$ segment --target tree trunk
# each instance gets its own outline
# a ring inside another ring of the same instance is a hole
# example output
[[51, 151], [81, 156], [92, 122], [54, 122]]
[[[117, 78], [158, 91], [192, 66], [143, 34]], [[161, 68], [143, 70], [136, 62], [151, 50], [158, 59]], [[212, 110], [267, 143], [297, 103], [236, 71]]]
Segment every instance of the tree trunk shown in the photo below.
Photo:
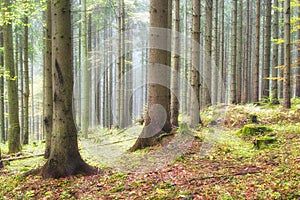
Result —
[[52, 127], [53, 113], [53, 100], [52, 93], [53, 95], [52, 80], [52, 42], [51, 37], [52, 33], [51, 18], [51, 0], [47, 0], [46, 22], [46, 45], [45, 66], [45, 91], [44, 112], [44, 125], [46, 136], [45, 153], [44, 157], [47, 158], [49, 157], [51, 148]]
[[212, 48], [213, 46], [212, 55], [212, 83], [211, 81], [212, 86], [211, 91], [211, 97], [212, 105], [214, 105], [217, 103], [218, 93], [219, 95], [218, 86], [218, 74], [219, 76], [218, 69], [218, 46], [219, 48], [218, 39], [218, 0], [214, 0], [213, 7], [214, 10], [213, 19], [214, 24], [213, 29], [213, 43]]
[[243, 0], [239, 0], [238, 3], [238, 16], [237, 21], [238, 19], [237, 36], [237, 63], [236, 74], [237, 72], [236, 79], [236, 101], [237, 103], [241, 103], [242, 87], [242, 69], [243, 61], [242, 63], [243, 57], [242, 59], [243, 51]]
[[[300, 97], [300, 43], [299, 45], [300, 37], [300, 28], [298, 27], [298, 48], [297, 55], [298, 53], [297, 58], [298, 56], [297, 60], [296, 77], [296, 90], [295, 95], [296, 97]], [[300, 18], [300, 6], [298, 6], [298, 18]], [[298, 19], [298, 26], [300, 26], [300, 22]], [[300, 2], [299, 0], [298, 0], [298, 5]]]
[[269, 90], [270, 82], [269, 77], [270, 79], [270, 63], [271, 45], [271, 20], [272, 0], [266, 0], [266, 12], [265, 31], [265, 36], [264, 54], [265, 52], [264, 64], [263, 83], [262, 94], [262, 98], [266, 100], [267, 99], [269, 98], [270, 94]]
[[[134, 151], [138, 149], [142, 149], [148, 146], [155, 144], [155, 138], [163, 132], [170, 132], [172, 128], [170, 121], [170, 68], [168, 65], [170, 57], [168, 57], [168, 50], [167, 48], [169, 43], [168, 30], [166, 30], [168, 27], [168, 1], [155, 0], [151, 0], [150, 7], [150, 27], [149, 42], [150, 48], [149, 52], [148, 77], [148, 105], [145, 122], [145, 125], [141, 134], [133, 147], [131, 147], [130, 151]], [[162, 27], [163, 31], [160, 31]]]
[[230, 98], [230, 102], [233, 104], [239, 103], [237, 101], [237, 81], [236, 83], [237, 77], [236, 79], [237, 73], [236, 74], [237, 68], [237, 59], [236, 61], [237, 55], [237, 0], [233, 0], [233, 12], [232, 31], [232, 39], [231, 43], [232, 47], [231, 67], [231, 79]]
[[174, 14], [175, 12], [174, 19], [174, 58], [174, 64], [172, 72], [172, 80], [171, 89], [172, 93], [171, 98], [171, 123], [175, 126], [179, 126], [178, 120], [179, 112], [179, 92], [180, 85], [179, 87], [180, 73], [180, 23], [180, 0], [175, 0], [174, 7]]
[[202, 109], [211, 105], [211, 94], [210, 96], [211, 88], [211, 65], [212, 45], [212, 14], [213, 0], [206, 0], [205, 9], [206, 17], [205, 36], [205, 56], [204, 54], [205, 61], [205, 65], [203, 71], [203, 89], [202, 96], [203, 100]]
[[290, 73], [291, 69], [290, 46], [290, 0], [285, 0], [284, 5], [284, 79], [283, 98], [283, 106], [287, 108], [291, 108], [291, 86]]
[[[4, 143], [5, 143], [6, 140], [5, 135], [5, 115], [4, 103], [5, 105], [4, 98], [4, 77], [5, 76], [0, 76], [0, 134], [1, 142]], [[3, 47], [3, 30], [1, 26], [0, 27], [0, 47]], [[4, 66], [4, 62], [3, 53], [4, 52], [0, 51], [0, 66]], [[4, 73], [4, 69], [3, 68], [0, 72], [1, 75], [5, 74]]]
[[51, 6], [52, 20], [52, 56], [53, 90], [53, 128], [51, 146], [50, 155], [46, 163], [42, 168], [41, 174], [45, 178], [58, 178], [78, 174], [88, 175], [96, 173], [96, 169], [90, 166], [84, 162], [79, 153], [78, 147], [77, 134], [75, 123], [72, 112], [73, 80], [72, 52], [71, 37], [71, 24], [70, 11], [71, 5], [69, 0], [62, 0], [60, 1], [52, 2]]
[[89, 79], [88, 67], [89, 69], [88, 62], [88, 49], [87, 32], [88, 34], [87, 25], [87, 15], [86, 0], [83, 0], [82, 5], [83, 13], [82, 24], [83, 28], [82, 39], [82, 56], [83, 54], [82, 61], [82, 99], [83, 103], [82, 110], [82, 123], [81, 121], [82, 128], [82, 132], [85, 138], [89, 137], [88, 136], [89, 120], [89, 82], [88, 77]]
[[[278, 64], [279, 48], [278, 44], [274, 43], [273, 46], [273, 58], [272, 65], [273, 63], [272, 74], [272, 88], [271, 92], [272, 92], [271, 96], [271, 100], [273, 104], [278, 104], [278, 68], [277, 70]], [[277, 9], [274, 9], [274, 19], [273, 34], [273, 38], [275, 39], [279, 39], [279, 17], [279, 13]], [[278, 0], [274, 0], [274, 7], [277, 8], [278, 6]]]
[[12, 24], [11, 20], [9, 16], [11, 11], [11, 6], [12, 2], [9, 0], [4, 0], [4, 6], [7, 11], [2, 13], [4, 22], [3, 28], [4, 38], [4, 57], [5, 69], [9, 72], [9, 76], [5, 79], [7, 80], [8, 100], [9, 106], [8, 104], [9, 125], [8, 138], [8, 142], [9, 153], [15, 153], [21, 151], [20, 136], [19, 114], [18, 97], [18, 90], [16, 80], [17, 78], [15, 74], [14, 62], [13, 51], [14, 53], [13, 46], [13, 41]]
[[259, 68], [260, 42], [260, 0], [256, 0], [256, 30], [255, 49], [255, 56], [253, 74], [253, 85], [254, 89], [253, 94], [253, 100], [254, 102], [258, 102], [259, 100]]
[[224, 16], [225, 18], [224, 11], [224, 1], [221, 1], [220, 4], [220, 16], [221, 20], [220, 25], [220, 38], [219, 63], [219, 78], [218, 83], [219, 91], [218, 102], [223, 103], [225, 100], [225, 91], [224, 80], [225, 80], [223, 75], [225, 70], [224, 69], [224, 59], [225, 55], [224, 50], [225, 34], [224, 25]]

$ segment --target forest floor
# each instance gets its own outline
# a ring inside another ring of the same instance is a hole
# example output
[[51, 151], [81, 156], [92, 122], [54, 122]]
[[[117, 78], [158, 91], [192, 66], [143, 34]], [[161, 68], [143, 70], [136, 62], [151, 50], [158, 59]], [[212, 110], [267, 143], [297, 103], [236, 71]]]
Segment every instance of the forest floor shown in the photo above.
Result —
[[[32, 176], [25, 178], [21, 176], [22, 172], [38, 167], [44, 162], [43, 158], [33, 158], [6, 163], [5, 168], [0, 170], [0, 199], [30, 199], [34, 198], [41, 199], [300, 199], [300, 103], [299, 99], [294, 101], [292, 109], [288, 110], [280, 106], [264, 105], [229, 106], [221, 105], [206, 109], [201, 115], [205, 126], [199, 130], [189, 131], [183, 123], [172, 140], [166, 140], [160, 145], [133, 154], [125, 153], [127, 148], [134, 142], [135, 134], [129, 135], [121, 131], [101, 131], [95, 129], [89, 140], [80, 140], [82, 150], [81, 153], [88, 162], [103, 169], [102, 174], [86, 177], [80, 176], [63, 178], [56, 180], [52, 179], [44, 180], [40, 177]], [[252, 116], [257, 116], [260, 125], [273, 130], [272, 132], [243, 136], [237, 131], [249, 123]], [[24, 152], [37, 153], [43, 150], [42, 145], [36, 144], [24, 148]], [[260, 138], [273, 138], [271, 144], [257, 145]], [[131, 133], [138, 133], [141, 127], [132, 127]], [[101, 132], [102, 137], [97, 137], [98, 132]]]

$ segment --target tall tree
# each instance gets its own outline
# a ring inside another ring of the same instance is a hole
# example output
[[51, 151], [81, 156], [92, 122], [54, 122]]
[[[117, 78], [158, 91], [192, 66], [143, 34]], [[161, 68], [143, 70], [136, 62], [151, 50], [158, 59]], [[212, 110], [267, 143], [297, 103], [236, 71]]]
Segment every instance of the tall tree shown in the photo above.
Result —
[[211, 70], [212, 42], [212, 23], [213, 19], [212, 18], [212, 14], [213, 0], [206, 0], [205, 9], [206, 17], [205, 36], [205, 63], [203, 73], [203, 90], [202, 95], [203, 101], [202, 108], [204, 108], [211, 105], [211, 94], [210, 96], [211, 88]]
[[83, 14], [82, 23], [83, 28], [82, 33], [82, 69], [82, 100], [83, 104], [82, 109], [82, 119], [81, 117], [82, 123], [81, 121], [82, 128], [82, 132], [86, 138], [88, 137], [89, 119], [89, 100], [90, 102], [89, 93], [89, 78], [88, 67], [89, 69], [88, 62], [88, 44], [87, 37], [88, 31], [87, 27], [88, 23], [87, 19], [87, 15], [86, 0], [82, 0], [82, 10]]
[[[295, 96], [300, 97], [300, 43], [299, 45], [300, 37], [300, 28], [298, 28], [298, 55], [296, 72], [296, 89]], [[298, 6], [298, 18], [300, 18], [300, 6]], [[300, 20], [298, 20], [298, 26], [300, 26]], [[300, 0], [298, 0], [298, 4], [300, 4]]]
[[[272, 88], [271, 93], [272, 103], [276, 104], [280, 103], [278, 101], [278, 72], [277, 65], [278, 67], [279, 48], [278, 44], [273, 44], [273, 58], [272, 62], [273, 66], [272, 71]], [[275, 6], [274, 13], [274, 19], [273, 34], [273, 38], [275, 39], [279, 39], [279, 17], [278, 4], [278, 0], [274, 0], [274, 8]]]
[[174, 126], [178, 126], [179, 125], [178, 121], [179, 111], [179, 99], [178, 101], [179, 95], [179, 88], [180, 88], [179, 84], [179, 80], [180, 74], [179, 76], [180, 70], [180, 32], [180, 0], [175, 0], [174, 7], [174, 14], [175, 12], [174, 19], [174, 61], [172, 73], [172, 77], [171, 92], [172, 90], [171, 97], [171, 122]]
[[219, 50], [218, 37], [218, 0], [214, 0], [213, 7], [214, 10], [213, 19], [214, 24], [213, 29], [213, 42], [212, 49], [213, 47], [212, 54], [212, 79], [211, 86], [212, 84], [211, 93], [211, 100], [213, 105], [215, 105], [217, 103], [218, 93], [219, 95], [218, 88], [218, 74], [219, 76], [218, 69], [218, 48]]
[[236, 74], [237, 68], [237, 0], [234, 0], [232, 1], [233, 5], [233, 15], [232, 24], [232, 39], [231, 43], [232, 47], [231, 64], [231, 79], [230, 98], [230, 102], [234, 104], [237, 103], [237, 81], [236, 83], [237, 77], [236, 79], [237, 73]]
[[221, 20], [220, 25], [220, 37], [219, 42], [220, 40], [219, 60], [219, 72], [218, 87], [220, 92], [218, 98], [218, 102], [224, 102], [225, 98], [224, 84], [224, 80], [225, 80], [223, 75], [225, 74], [224, 71], [225, 71], [224, 62], [225, 54], [224, 50], [225, 38], [225, 31], [224, 26], [225, 28], [224, 17], [225, 17], [224, 12], [224, 1], [221, 1], [220, 4], [220, 16]]
[[264, 71], [263, 75], [262, 94], [262, 98], [265, 98], [263, 99], [269, 98], [270, 94], [270, 88], [269, 90], [270, 82], [269, 78], [270, 76], [270, 65], [271, 43], [271, 16], [272, 4], [272, 0], [266, 0], [266, 7], [265, 26], [265, 33], [264, 38], [265, 36], [264, 42], [265, 40], [264, 51], [265, 55], [264, 56]]
[[[28, 17], [28, 13], [26, 10], [26, 15], [24, 21], [24, 74], [25, 90], [24, 95], [24, 120], [23, 131], [24, 133], [23, 144], [28, 144], [29, 142], [29, 97], [30, 93], [29, 88], [29, 80], [28, 61], [29, 46], [28, 43], [29, 35], [28, 31], [29, 21]], [[25, 0], [25, 5], [29, 3], [28, 0]]]
[[79, 153], [78, 147], [77, 134], [75, 123], [73, 116], [72, 109], [73, 83], [72, 45], [71, 44], [71, 5], [70, 0], [61, 0], [59, 1], [51, 1], [52, 33], [52, 56], [53, 90], [53, 130], [52, 135], [50, 155], [47, 161], [43, 167], [41, 173], [44, 178], [58, 178], [78, 174], [82, 174], [87, 175], [95, 173], [96, 169], [90, 166], [84, 162]]
[[254, 102], [258, 102], [259, 100], [259, 68], [260, 42], [260, 0], [256, 0], [256, 33], [255, 38], [256, 36], [255, 43], [255, 56], [254, 60], [253, 77], [253, 100]]
[[46, 44], [45, 67], [44, 71], [45, 75], [45, 90], [44, 111], [44, 129], [46, 136], [45, 153], [44, 158], [48, 158], [50, 154], [51, 142], [52, 131], [53, 109], [53, 98], [52, 77], [52, 42], [51, 37], [52, 33], [51, 10], [51, 0], [47, 0], [46, 22], [46, 40], [45, 44]]
[[237, 27], [237, 59], [236, 64], [237, 62], [236, 73], [236, 101], [237, 103], [241, 103], [242, 91], [242, 70], [243, 64], [242, 60], [243, 52], [243, 0], [239, 0], [238, 3], [238, 8]]
[[8, 0], [4, 0], [4, 10], [2, 14], [4, 22], [3, 26], [4, 44], [4, 57], [5, 69], [9, 72], [9, 76], [7, 76], [6, 81], [7, 79], [8, 102], [9, 103], [8, 108], [9, 120], [8, 143], [9, 153], [15, 153], [21, 151], [20, 136], [19, 111], [18, 100], [18, 90], [16, 81], [17, 79], [15, 72], [14, 60], [13, 51], [14, 53], [13, 46], [12, 20], [10, 16], [12, 1]]
[[[3, 51], [0, 51], [0, 70], [1, 68], [0, 75], [1, 75], [0, 78], [0, 134], [1, 142], [4, 143], [6, 139], [5, 136], [5, 116], [4, 103], [5, 105], [4, 98], [4, 64]], [[0, 29], [0, 47], [3, 47], [3, 30], [1, 26]]]
[[[144, 127], [141, 134], [130, 151], [134, 151], [140, 149], [153, 145], [157, 136], [164, 132], [170, 132], [172, 128], [170, 121], [170, 91], [169, 87], [170, 83], [170, 67], [165, 65], [170, 64], [167, 47], [169, 43], [168, 30], [168, 9], [169, 1], [151, 0], [150, 5], [150, 27], [149, 42], [150, 50], [149, 48], [148, 77], [148, 97], [146, 118]], [[161, 31], [162, 27], [165, 31]]]
[[283, 106], [287, 108], [290, 108], [291, 106], [291, 80], [290, 75], [291, 68], [290, 41], [290, 0], [285, 0], [284, 3], [284, 77], [283, 96]]
[[199, 92], [200, 80], [199, 76], [200, 64], [200, 17], [201, 1], [197, 0], [193, 0], [192, 3], [192, 19], [191, 52], [191, 66], [190, 77], [192, 93], [191, 94], [191, 102], [190, 109], [191, 120], [190, 125], [192, 126], [196, 126], [199, 124], [200, 120], [200, 114], [199, 116], [200, 110], [200, 96]]

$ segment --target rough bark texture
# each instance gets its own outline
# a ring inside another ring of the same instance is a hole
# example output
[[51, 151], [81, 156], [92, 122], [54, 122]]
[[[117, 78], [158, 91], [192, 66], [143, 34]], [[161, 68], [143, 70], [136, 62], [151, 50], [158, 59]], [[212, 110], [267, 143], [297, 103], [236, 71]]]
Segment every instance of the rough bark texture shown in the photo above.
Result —
[[243, 61], [242, 63], [243, 57], [242, 59], [243, 51], [243, 9], [243, 0], [239, 0], [238, 3], [238, 9], [237, 28], [237, 56], [236, 81], [236, 101], [237, 103], [241, 103], [242, 85], [242, 69]]
[[263, 82], [262, 87], [263, 85], [262, 92], [262, 98], [266, 99], [269, 98], [270, 94], [269, 90], [270, 82], [269, 77], [270, 79], [270, 65], [271, 45], [271, 14], [272, 6], [271, 8], [272, 3], [271, 0], [266, 0], [266, 12], [265, 31], [265, 39], [264, 51], [265, 55], [264, 60], [264, 65]]
[[[296, 90], [295, 95], [296, 97], [300, 97], [300, 43], [299, 45], [300, 37], [300, 29], [298, 28], [298, 55], [296, 72]], [[300, 18], [300, 6], [298, 6], [298, 18]], [[300, 26], [300, 21], [298, 21], [298, 26]], [[300, 4], [300, 1], [298, 0], [298, 4]]]
[[[148, 73], [148, 95], [147, 110], [145, 122], [145, 125], [141, 134], [134, 145], [129, 151], [134, 151], [155, 144], [157, 136], [164, 132], [170, 132], [172, 128], [170, 121], [170, 69], [167, 65], [170, 63], [167, 48], [169, 43], [168, 40], [169, 38], [166, 30], [168, 26], [168, 1], [155, 0], [151, 0], [150, 7], [150, 27], [149, 42], [150, 48], [149, 52]], [[157, 28], [162, 28], [162, 31], [158, 31]]]
[[174, 11], [175, 15], [174, 16], [174, 49], [174, 61], [172, 73], [172, 80], [171, 89], [172, 93], [171, 100], [171, 122], [174, 126], [178, 126], [179, 125], [178, 121], [179, 111], [179, 91], [180, 85], [179, 87], [180, 69], [180, 0], [175, 0], [174, 7]]
[[220, 19], [221, 17], [220, 24], [220, 34], [219, 38], [220, 43], [219, 50], [219, 63], [218, 68], [219, 66], [219, 72], [218, 87], [219, 89], [218, 102], [223, 103], [225, 100], [225, 93], [224, 80], [225, 80], [223, 75], [225, 70], [224, 61], [225, 56], [224, 47], [225, 39], [225, 35], [224, 24], [225, 26], [224, 19], [225, 15], [224, 14], [224, 1], [221, 1], [220, 4]]
[[77, 138], [77, 133], [73, 116], [72, 109], [73, 83], [73, 75], [72, 52], [71, 35], [70, 2], [69, 0], [57, 0], [51, 2], [52, 30], [52, 61], [53, 83], [53, 128], [50, 155], [45, 165], [42, 167], [41, 174], [44, 178], [58, 178], [78, 174], [88, 175], [96, 173], [96, 169], [90, 166], [83, 161], [79, 153]]
[[8, 98], [8, 113], [9, 117], [8, 142], [9, 153], [15, 153], [21, 151], [20, 136], [19, 114], [18, 97], [17, 78], [15, 72], [13, 51], [13, 41], [12, 24], [11, 20], [9, 16], [11, 11], [11, 0], [4, 0], [4, 7], [6, 8], [6, 12], [3, 12], [4, 26], [3, 24], [4, 42], [4, 57], [5, 69], [9, 72], [9, 76], [6, 78], [7, 82]]
[[233, 0], [233, 12], [232, 17], [233, 15], [232, 26], [232, 39], [231, 44], [232, 48], [231, 63], [231, 80], [230, 97], [230, 103], [236, 104], [237, 103], [237, 85], [236, 78], [237, 64], [236, 60], [237, 56], [237, 0]]
[[44, 158], [48, 158], [50, 154], [51, 144], [52, 129], [53, 111], [53, 98], [52, 93], [53, 95], [52, 80], [52, 44], [51, 37], [52, 33], [51, 16], [51, 0], [47, 0], [47, 4], [46, 23], [46, 44], [45, 67], [45, 90], [44, 111], [44, 129], [46, 136], [45, 153]]
[[287, 108], [291, 108], [291, 84], [290, 75], [291, 69], [290, 46], [290, 0], [285, 0], [284, 5], [284, 79], [283, 98], [283, 106]]
[[259, 100], [259, 61], [260, 43], [260, 0], [256, 0], [256, 33], [255, 38], [256, 36], [255, 43], [255, 56], [253, 72], [253, 85], [254, 89], [253, 94], [253, 100], [254, 102], [258, 102]]
[[[278, 102], [278, 79], [277, 81], [278, 75], [278, 68], [277, 70], [278, 65], [279, 47], [279, 45], [274, 43], [273, 44], [273, 58], [272, 65], [273, 63], [272, 74], [273, 79], [272, 82], [272, 95], [271, 93], [272, 102], [277, 104]], [[273, 34], [273, 38], [275, 39], [279, 39], [279, 13], [277, 9], [274, 9], [274, 19]], [[278, 0], [274, 0], [274, 6], [275, 8], [278, 7]]]
[[218, 0], [214, 0], [213, 7], [214, 10], [213, 19], [214, 24], [213, 29], [213, 43], [212, 48], [213, 46], [212, 55], [212, 88], [211, 97], [212, 105], [214, 105], [217, 103], [217, 99], [219, 94], [218, 87], [218, 47], [219, 49], [218, 39]]

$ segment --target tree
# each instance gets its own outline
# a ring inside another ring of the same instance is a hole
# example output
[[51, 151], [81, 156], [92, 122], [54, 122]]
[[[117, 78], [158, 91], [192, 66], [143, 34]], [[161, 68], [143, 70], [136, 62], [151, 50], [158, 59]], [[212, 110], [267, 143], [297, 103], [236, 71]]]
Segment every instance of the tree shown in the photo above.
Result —
[[224, 50], [225, 46], [225, 33], [224, 26], [225, 28], [224, 17], [225, 17], [224, 12], [224, 1], [221, 1], [220, 4], [220, 16], [221, 20], [220, 25], [220, 35], [219, 39], [220, 43], [219, 56], [219, 73], [218, 86], [220, 93], [218, 97], [218, 102], [224, 102], [225, 98], [224, 84], [223, 81], [225, 80], [224, 77], [225, 67], [224, 62], [225, 58], [225, 54]]
[[241, 103], [242, 87], [242, 68], [243, 62], [242, 63], [243, 48], [243, 0], [239, 0], [238, 3], [238, 8], [237, 27], [237, 57], [236, 64], [237, 62], [236, 73], [236, 101], [237, 103]]
[[290, 0], [285, 0], [284, 5], [284, 77], [283, 96], [283, 106], [287, 108], [291, 108], [291, 83], [290, 76], [291, 66], [290, 47]]
[[256, 0], [256, 33], [255, 38], [256, 36], [255, 43], [255, 56], [254, 60], [253, 77], [253, 88], [254, 86], [253, 93], [253, 100], [254, 102], [258, 102], [259, 100], [259, 61], [260, 43], [260, 0]]
[[179, 87], [180, 89], [179, 82], [179, 78], [180, 68], [179, 70], [180, 64], [180, 32], [179, 34], [180, 28], [180, 0], [175, 0], [174, 7], [174, 14], [175, 12], [174, 19], [174, 61], [172, 73], [172, 80], [171, 89], [172, 93], [171, 98], [171, 122], [174, 126], [178, 126], [179, 125], [178, 121], [179, 111], [179, 100], [178, 102], [179, 94]]
[[213, 7], [215, 11], [213, 15], [213, 20], [214, 24], [213, 29], [213, 43], [212, 48], [213, 46], [212, 57], [212, 79], [211, 86], [212, 84], [211, 93], [211, 97], [212, 105], [214, 105], [217, 103], [218, 93], [218, 74], [219, 76], [218, 69], [218, 46], [219, 48], [218, 39], [218, 0], [214, 0]]
[[206, 0], [205, 9], [206, 17], [205, 36], [205, 64], [203, 72], [203, 90], [202, 95], [203, 101], [202, 108], [204, 108], [211, 105], [211, 94], [210, 96], [211, 88], [211, 70], [212, 42], [212, 23], [213, 19], [212, 18], [212, 14], [213, 0]]
[[47, 158], [49, 157], [51, 148], [52, 125], [53, 115], [53, 98], [52, 77], [52, 42], [51, 37], [52, 33], [51, 16], [51, 0], [47, 0], [46, 22], [46, 40], [45, 44], [46, 44], [45, 67], [44, 71], [45, 77], [44, 76], [45, 82], [45, 90], [44, 111], [44, 128], [46, 136], [45, 153], [44, 157]]
[[232, 47], [231, 68], [231, 79], [230, 98], [230, 102], [234, 104], [238, 103], [237, 100], [237, 85], [236, 78], [237, 60], [236, 62], [237, 56], [236, 57], [237, 53], [237, 0], [233, 0], [233, 9], [232, 32], [232, 39], [231, 43]]
[[[296, 91], [295, 96], [300, 97], [300, 43], [299, 45], [300, 37], [300, 28], [298, 28], [298, 53], [297, 51], [298, 55], [297, 54], [298, 58], [297, 63], [296, 74]], [[300, 18], [300, 6], [298, 6], [298, 18]], [[298, 26], [300, 26], [300, 22], [298, 19]], [[300, 3], [300, 1], [298, 0], [298, 3]]]
[[71, 12], [71, 5], [70, 0], [62, 0], [60, 1], [51, 1], [52, 31], [52, 57], [53, 89], [53, 128], [50, 154], [47, 161], [41, 170], [41, 175], [45, 178], [58, 178], [78, 174], [88, 175], [96, 173], [97, 170], [84, 162], [79, 153], [78, 146], [76, 126], [73, 117], [72, 108], [73, 86], [73, 71], [72, 56], [71, 33], [71, 20], [70, 16]]
[[200, 96], [199, 91], [200, 81], [199, 77], [200, 55], [200, 11], [201, 7], [200, 6], [201, 1], [197, 0], [193, 0], [192, 3], [192, 23], [191, 44], [191, 64], [190, 79], [192, 92], [191, 95], [191, 102], [190, 109], [191, 120], [190, 125], [192, 126], [196, 126], [199, 124], [200, 120], [200, 114], [199, 116], [200, 110]]
[[265, 55], [264, 62], [263, 84], [262, 93], [262, 98], [267, 99], [265, 98], [269, 98], [270, 94], [269, 89], [270, 83], [269, 79], [270, 75], [270, 65], [271, 43], [271, 20], [272, 0], [266, 0], [266, 12], [265, 31], [265, 39], [264, 51]]
[[15, 72], [14, 60], [13, 51], [14, 53], [13, 42], [12, 24], [11, 13], [11, 9], [12, 1], [8, 0], [4, 0], [4, 5], [3, 17], [4, 23], [3, 27], [4, 43], [4, 57], [5, 69], [10, 73], [6, 78], [7, 83], [8, 99], [9, 128], [8, 135], [8, 143], [9, 153], [15, 153], [21, 151], [20, 136], [19, 111], [18, 94], [18, 90], [16, 81], [17, 79]]
[[[274, 104], [278, 104], [278, 80], [277, 82], [278, 76], [278, 69], [277, 69], [279, 57], [279, 48], [278, 44], [273, 44], [273, 59], [272, 64], [273, 62], [272, 75], [272, 86], [271, 95], [272, 103]], [[279, 12], [277, 8], [278, 8], [278, 0], [274, 0], [274, 8], [275, 6], [274, 13], [274, 20], [273, 33], [273, 37], [274, 39], [278, 39], [279, 37]]]
[[[29, 86], [29, 79], [28, 60], [28, 53], [29, 49], [28, 40], [29, 35], [28, 30], [28, 25], [29, 21], [28, 17], [28, 13], [26, 10], [25, 14], [24, 23], [24, 73], [25, 89], [25, 93], [23, 94], [24, 98], [24, 128], [24, 133], [23, 144], [28, 144], [29, 142], [29, 93], [30, 95]], [[25, 0], [25, 4], [28, 4], [28, 2], [29, 1]]]
[[172, 126], [170, 122], [170, 91], [169, 87], [170, 81], [170, 67], [165, 65], [170, 63], [167, 50], [169, 37], [166, 29], [168, 28], [168, 1], [155, 0], [151, 0], [150, 5], [150, 24], [149, 45], [150, 47], [148, 61], [148, 97], [145, 124], [141, 134], [135, 143], [130, 149], [130, 151], [134, 151], [138, 149], [142, 149], [155, 144], [155, 138], [164, 132], [169, 132], [172, 130]]
[[[0, 134], [1, 142], [4, 143], [5, 141], [5, 119], [4, 100], [4, 70], [3, 66], [4, 66], [3, 52], [1, 50], [0, 53], [0, 70], [1, 68], [0, 75]], [[3, 34], [2, 27], [0, 27], [0, 47], [3, 47]]]

